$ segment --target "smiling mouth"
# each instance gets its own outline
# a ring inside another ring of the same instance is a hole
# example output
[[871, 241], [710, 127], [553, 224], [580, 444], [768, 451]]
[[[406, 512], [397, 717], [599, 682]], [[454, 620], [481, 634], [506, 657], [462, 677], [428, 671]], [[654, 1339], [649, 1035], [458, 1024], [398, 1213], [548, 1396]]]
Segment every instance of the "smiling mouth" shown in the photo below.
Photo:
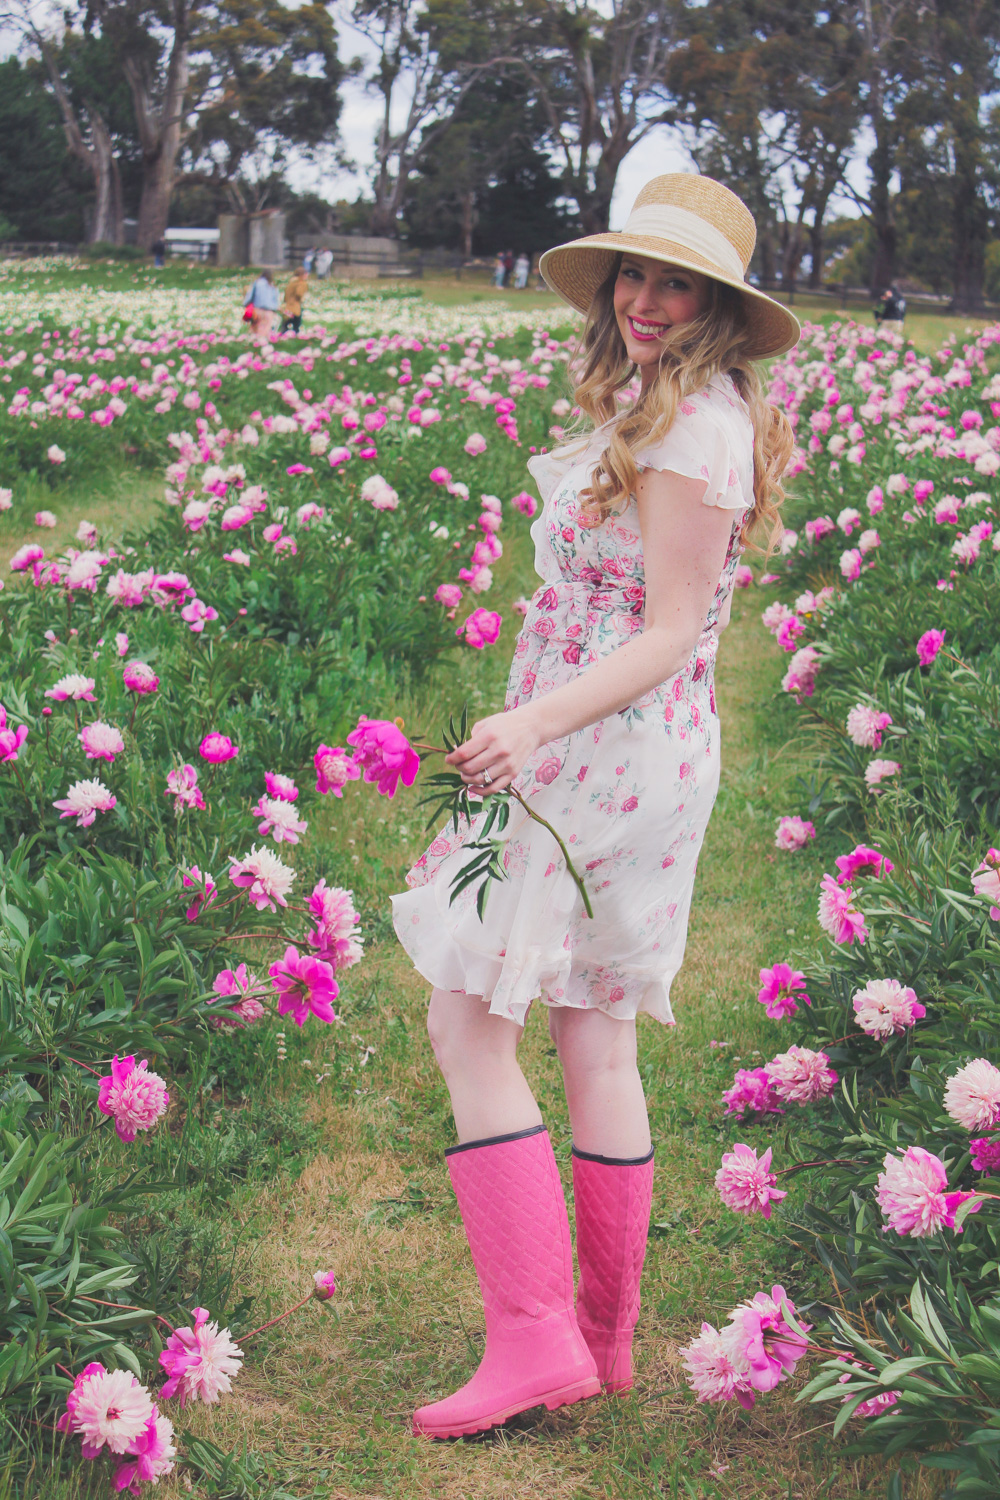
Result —
[[644, 342], [652, 342], [662, 338], [672, 325], [663, 325], [646, 322], [627, 316], [630, 331], [637, 340]]

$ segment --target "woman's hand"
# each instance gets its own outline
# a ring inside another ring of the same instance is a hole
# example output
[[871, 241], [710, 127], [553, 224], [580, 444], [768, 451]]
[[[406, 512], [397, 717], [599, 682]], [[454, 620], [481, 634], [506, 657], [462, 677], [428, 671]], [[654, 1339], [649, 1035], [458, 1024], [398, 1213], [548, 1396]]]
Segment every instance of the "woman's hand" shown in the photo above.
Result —
[[[467, 786], [484, 795], [503, 790], [513, 781], [527, 760], [542, 742], [537, 731], [529, 705], [508, 712], [495, 714], [475, 723], [468, 739], [446, 757], [446, 762], [457, 769]], [[488, 773], [489, 781], [484, 780], [484, 773]]]

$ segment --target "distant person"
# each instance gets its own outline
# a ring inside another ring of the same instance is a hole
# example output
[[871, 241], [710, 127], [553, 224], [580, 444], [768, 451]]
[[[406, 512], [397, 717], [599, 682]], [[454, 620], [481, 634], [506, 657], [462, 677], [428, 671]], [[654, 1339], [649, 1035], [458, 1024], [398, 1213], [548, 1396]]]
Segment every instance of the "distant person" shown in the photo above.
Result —
[[513, 275], [513, 284], [515, 289], [522, 290], [526, 289], [530, 267], [530, 262], [526, 254], [522, 252], [518, 256], [514, 264]]
[[261, 271], [252, 285], [247, 297], [245, 307], [250, 313], [251, 330], [253, 334], [262, 337], [267, 337], [272, 331], [279, 306], [279, 294], [270, 271], [265, 269]]
[[283, 320], [279, 332], [283, 335], [290, 327], [296, 334], [301, 330], [302, 312], [302, 301], [308, 289], [308, 270], [304, 267], [295, 272], [286, 285], [281, 311]]
[[154, 267], [158, 269], [163, 267], [165, 263], [166, 247], [164, 240], [160, 237], [151, 245], [151, 251], [154, 261]]
[[323, 248], [318, 251], [315, 257], [314, 265], [317, 276], [321, 279], [325, 279], [329, 275], [333, 260], [333, 253], [331, 249], [327, 248]]
[[503, 252], [498, 252], [494, 261], [493, 274], [493, 282], [496, 289], [502, 289], [504, 285], [506, 273], [506, 267]]
[[883, 293], [879, 301], [873, 309], [876, 322], [880, 327], [887, 327], [902, 331], [906, 308], [905, 298], [901, 295], [895, 285], [891, 284]]
[[504, 275], [503, 285], [508, 288], [511, 284], [511, 281], [514, 265], [515, 258], [512, 250], [503, 251]]
[[316, 251], [315, 247], [310, 247], [305, 253], [303, 257], [302, 269], [307, 275], [313, 271], [316, 255]]

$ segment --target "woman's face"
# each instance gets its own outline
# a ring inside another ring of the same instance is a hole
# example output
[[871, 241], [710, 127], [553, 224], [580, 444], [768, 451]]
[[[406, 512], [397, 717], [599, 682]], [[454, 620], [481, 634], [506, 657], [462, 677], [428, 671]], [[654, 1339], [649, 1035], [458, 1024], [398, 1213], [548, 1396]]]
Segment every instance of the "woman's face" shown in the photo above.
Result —
[[626, 254], [623, 258], [614, 289], [614, 308], [618, 325], [630, 360], [640, 369], [644, 382], [655, 374], [664, 345], [664, 338], [670, 329], [691, 321], [708, 308], [710, 300], [709, 278], [703, 274], [639, 255]]

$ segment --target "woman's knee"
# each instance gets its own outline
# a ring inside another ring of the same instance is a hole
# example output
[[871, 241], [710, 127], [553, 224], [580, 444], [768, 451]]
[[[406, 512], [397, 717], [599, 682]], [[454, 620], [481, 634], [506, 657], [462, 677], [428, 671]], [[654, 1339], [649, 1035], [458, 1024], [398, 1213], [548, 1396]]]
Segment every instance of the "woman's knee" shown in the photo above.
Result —
[[495, 1058], [515, 1055], [521, 1029], [512, 1022], [490, 1013], [481, 997], [434, 989], [428, 1009], [427, 1029], [436, 1060], [446, 1078], [461, 1072], [475, 1071]]
[[555, 1043], [566, 1082], [604, 1073], [634, 1071], [637, 1065], [636, 1030], [634, 1021], [618, 1020], [602, 1011], [579, 1011], [566, 1009], [550, 1013], [550, 1033]]

